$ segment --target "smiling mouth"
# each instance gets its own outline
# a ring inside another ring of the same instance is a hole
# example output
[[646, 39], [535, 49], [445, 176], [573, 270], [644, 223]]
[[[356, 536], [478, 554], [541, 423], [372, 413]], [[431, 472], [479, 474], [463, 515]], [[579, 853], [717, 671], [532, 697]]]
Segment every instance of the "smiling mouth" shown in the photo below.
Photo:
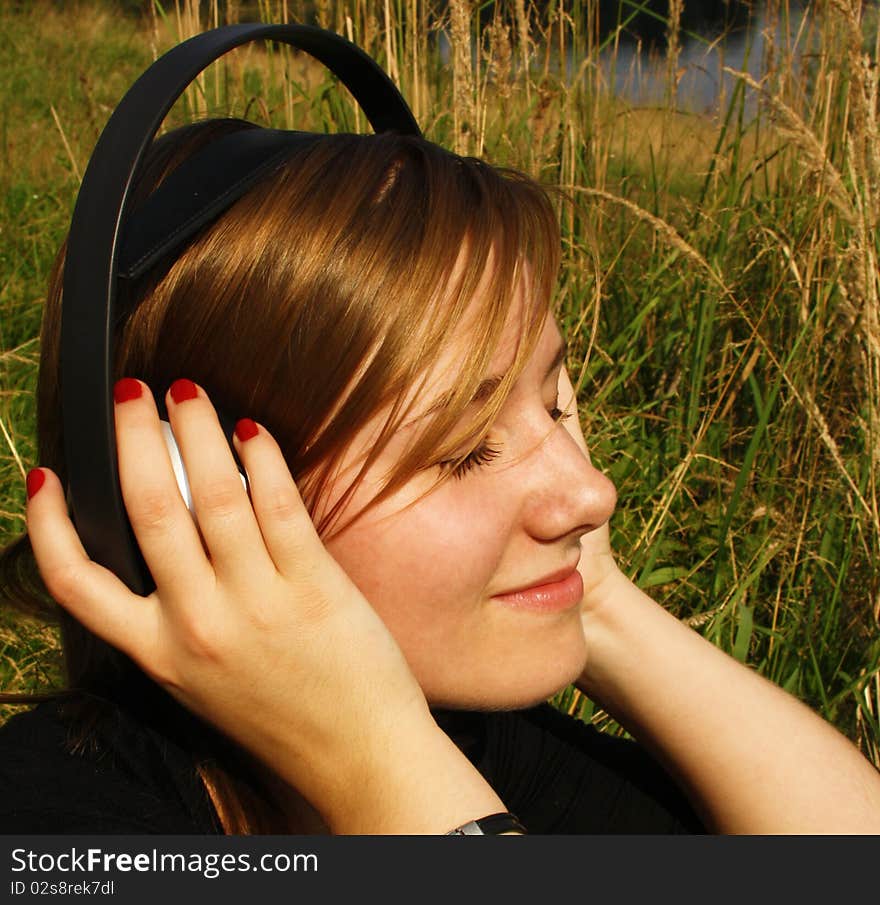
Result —
[[569, 567], [539, 579], [537, 583], [498, 595], [493, 595], [492, 599], [511, 607], [546, 612], [556, 612], [569, 609], [580, 604], [584, 593], [582, 577], [575, 567]]
[[575, 572], [579, 563], [580, 557], [573, 565], [561, 568], [541, 578], [529, 583], [493, 596], [504, 597], [532, 591], [546, 586], [555, 584], [571, 577], [573, 572]]

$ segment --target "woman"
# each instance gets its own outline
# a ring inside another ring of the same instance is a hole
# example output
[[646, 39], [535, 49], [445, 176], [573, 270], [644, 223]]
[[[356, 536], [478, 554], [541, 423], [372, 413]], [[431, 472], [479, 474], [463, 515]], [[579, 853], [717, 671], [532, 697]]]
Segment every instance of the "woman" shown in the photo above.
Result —
[[[57, 831], [445, 833], [492, 813], [513, 811], [531, 832], [860, 832], [880, 830], [880, 777], [841, 735], [799, 703], [716, 650], [637, 590], [612, 562], [607, 526], [616, 499], [612, 485], [590, 463], [564, 364], [564, 344], [549, 308], [560, 242], [552, 208], [541, 190], [527, 178], [454, 156], [422, 140], [385, 136], [329, 136], [295, 152], [180, 253], [132, 286], [131, 313], [121, 327], [115, 396], [121, 479], [127, 510], [158, 590], [141, 599], [86, 557], [66, 513], [57, 394], [58, 266], [45, 316], [39, 394], [40, 467], [28, 475], [28, 537], [45, 586], [62, 607], [70, 701], [11, 720], [4, 730], [4, 824], [20, 831]], [[182, 129], [159, 142], [139, 188], [142, 197], [206, 143], [248, 124], [220, 120]], [[608, 739], [540, 703], [572, 681], [603, 706], [641, 742]], [[167, 389], [163, 402], [189, 472], [197, 527], [177, 493], [150, 391]], [[84, 810], [81, 791], [15, 792], [58, 774], [72, 782], [87, 779], [97, 806]], [[212, 407], [240, 414], [234, 446], [249, 479], [246, 494]], [[4, 556], [7, 597], [28, 561], [24, 540]]]

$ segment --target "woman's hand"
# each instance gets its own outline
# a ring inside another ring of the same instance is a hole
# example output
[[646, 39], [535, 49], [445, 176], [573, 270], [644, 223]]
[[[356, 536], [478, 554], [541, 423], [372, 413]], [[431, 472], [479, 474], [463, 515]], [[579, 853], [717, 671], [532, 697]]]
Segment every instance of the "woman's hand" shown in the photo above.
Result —
[[[365, 789], [411, 772], [415, 750], [441, 751], [444, 759], [451, 744], [431, 719], [427, 703], [399, 648], [377, 614], [321, 543], [275, 441], [265, 429], [246, 419], [236, 426], [235, 449], [248, 474], [250, 497], [243, 487], [231, 452], [205, 392], [189, 381], [176, 381], [166, 398], [169, 417], [189, 477], [198, 530], [178, 491], [151, 392], [139, 381], [124, 378], [116, 387], [116, 422], [120, 477], [125, 504], [139, 545], [157, 586], [147, 598], [133, 594], [114, 574], [89, 559], [68, 517], [62, 484], [47, 468], [29, 475], [28, 530], [40, 572], [51, 595], [86, 627], [128, 655], [154, 680], [190, 710], [217, 726], [309, 799], [337, 830], [350, 831], [444, 831], [445, 824], [410, 830], [405, 812], [401, 824], [383, 823]], [[462, 812], [465, 820], [480, 815], [476, 807]], [[395, 755], [408, 759], [401, 774]]]

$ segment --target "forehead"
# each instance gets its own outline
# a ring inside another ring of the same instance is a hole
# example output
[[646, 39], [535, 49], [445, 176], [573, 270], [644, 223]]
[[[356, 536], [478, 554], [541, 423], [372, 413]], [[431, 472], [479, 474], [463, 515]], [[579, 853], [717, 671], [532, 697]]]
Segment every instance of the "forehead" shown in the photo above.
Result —
[[[467, 352], [486, 339], [485, 321], [487, 316], [486, 308], [481, 302], [490, 290], [494, 265], [494, 255], [491, 256], [461, 321], [450, 337], [431, 374], [431, 379], [426, 383], [424, 390], [441, 393], [462, 377], [462, 364]], [[528, 289], [531, 283], [531, 268], [525, 260], [520, 267], [515, 279], [510, 296], [506, 299], [507, 311], [503, 330], [489, 363], [485, 376], [505, 374], [512, 366], [521, 337], [526, 326], [525, 319], [529, 316]], [[462, 250], [458, 267], [466, 250]]]
[[[465, 376], [463, 364], [476, 345], [486, 341], [485, 306], [480, 304], [482, 294], [488, 290], [492, 275], [490, 263], [484, 271], [470, 303], [457, 326], [447, 339], [435, 362], [405, 392], [396, 410], [405, 413], [397, 430], [404, 431], [426, 421], [427, 417], [445, 407], [452, 391]], [[512, 368], [525, 326], [524, 319], [531, 316], [527, 296], [530, 272], [525, 264], [518, 276], [507, 304], [507, 311], [502, 330], [485, 371], [477, 376], [480, 383], [473, 402], [485, 399]], [[548, 310], [544, 317], [539, 338], [526, 368], [544, 364], [554, 356], [561, 344], [560, 331]], [[364, 428], [353, 445], [363, 456], [380, 435], [393, 408], [389, 407], [377, 413]]]

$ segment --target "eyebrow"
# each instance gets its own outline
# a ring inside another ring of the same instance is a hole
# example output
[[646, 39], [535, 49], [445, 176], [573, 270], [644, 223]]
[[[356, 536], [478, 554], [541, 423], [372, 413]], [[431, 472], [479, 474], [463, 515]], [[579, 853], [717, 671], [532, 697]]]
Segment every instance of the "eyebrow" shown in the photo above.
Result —
[[[484, 401], [489, 398], [501, 382], [503, 378], [500, 374], [486, 378], [482, 381], [477, 388], [469, 403], [471, 404]], [[560, 367], [565, 360], [567, 355], [567, 346], [565, 342], [561, 341], [553, 358], [545, 372], [545, 379]]]
[[[471, 405], [487, 400], [497, 388], [503, 379], [503, 375], [493, 375], [481, 381], [467, 405]], [[568, 346], [562, 338], [552, 360], [545, 371], [545, 379], [561, 366], [567, 358]], [[418, 420], [443, 408], [449, 404], [451, 393], [442, 394], [425, 412], [418, 416]]]

